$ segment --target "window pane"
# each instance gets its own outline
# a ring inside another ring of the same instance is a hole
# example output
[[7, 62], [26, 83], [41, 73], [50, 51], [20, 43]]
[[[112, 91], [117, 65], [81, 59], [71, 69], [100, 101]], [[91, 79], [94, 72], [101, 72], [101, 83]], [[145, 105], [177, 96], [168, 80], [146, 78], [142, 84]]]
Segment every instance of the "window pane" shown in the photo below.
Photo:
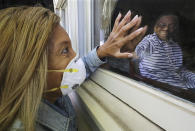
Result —
[[[111, 25], [111, 29], [112, 29], [115, 19], [120, 11], [124, 16], [130, 9], [133, 17], [137, 14], [142, 16], [142, 25], [140, 26], [148, 25], [148, 30], [146, 34], [143, 39], [139, 43], [135, 50], [135, 54], [137, 55], [137, 58], [131, 59], [122, 59], [108, 58], [108, 65], [104, 67], [134, 79], [143, 81], [153, 86], [170, 92], [174, 94], [189, 100], [195, 102], [195, 8], [195, 4], [194, 0], [162, 0], [149, 0], [145, 1], [141, 0], [119, 0], [113, 12], [112, 16]], [[104, 35], [108, 36], [109, 32]]]

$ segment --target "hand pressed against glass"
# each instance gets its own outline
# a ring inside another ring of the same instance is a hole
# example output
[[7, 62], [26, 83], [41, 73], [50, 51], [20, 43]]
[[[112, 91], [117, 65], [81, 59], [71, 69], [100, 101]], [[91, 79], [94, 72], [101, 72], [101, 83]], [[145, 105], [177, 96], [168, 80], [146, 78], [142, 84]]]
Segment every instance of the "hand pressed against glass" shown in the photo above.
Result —
[[[112, 31], [109, 36], [107, 41], [100, 47], [97, 53], [100, 58], [102, 57], [109, 56], [119, 58], [129, 58], [133, 57], [133, 54], [128, 52], [133, 52], [136, 46], [140, 40], [141, 40], [145, 33], [147, 29], [147, 26], [140, 28], [139, 28], [141, 21], [141, 17], [138, 17], [137, 15], [131, 20], [131, 14], [130, 10], [120, 22], [121, 16], [120, 12], [117, 18], [116, 18], [114, 26]], [[124, 46], [126, 50], [123, 52], [121, 52], [121, 48], [124, 48]], [[131, 32], [128, 34], [129, 30]]]
[[165, 41], [169, 39], [176, 29], [177, 27], [177, 17], [173, 15], [168, 15], [166, 16], [162, 16], [157, 22], [154, 28], [154, 31], [161, 40], [165, 40]]

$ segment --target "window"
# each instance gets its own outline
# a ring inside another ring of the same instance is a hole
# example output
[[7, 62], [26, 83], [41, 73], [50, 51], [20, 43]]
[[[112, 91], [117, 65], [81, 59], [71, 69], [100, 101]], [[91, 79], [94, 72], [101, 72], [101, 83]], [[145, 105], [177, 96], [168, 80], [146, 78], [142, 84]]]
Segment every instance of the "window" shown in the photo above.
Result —
[[[129, 77], [124, 77], [115, 73], [105, 70], [100, 69], [91, 77], [89, 81], [85, 82], [82, 88], [78, 88], [77, 92], [82, 99], [86, 105], [91, 105], [91, 102], [95, 102], [97, 105], [92, 104], [91, 108], [87, 108], [87, 110], [95, 121], [104, 118], [113, 114], [107, 122], [117, 119], [116, 123], [122, 124], [123, 128], [126, 122], [128, 127], [132, 127], [132, 124], [128, 124], [129, 120], [131, 120], [133, 120], [135, 124], [139, 126], [140, 120], [139, 122], [135, 119], [135, 115], [129, 117], [128, 121], [126, 118], [124, 122], [118, 122], [118, 120], [122, 120], [124, 117], [118, 111], [114, 113], [111, 107], [108, 112], [107, 105], [111, 104], [108, 99], [100, 99], [96, 97], [99, 93], [102, 97], [102, 92], [100, 91], [103, 87], [103, 91], [110, 95], [109, 98], [112, 99], [110, 96], [112, 96], [116, 98], [131, 109], [132, 108], [140, 115], [150, 121], [149, 123], [154, 124], [165, 130], [190, 130], [194, 129], [193, 122], [194, 116], [192, 115], [194, 110], [194, 104], [185, 100], [183, 100], [170, 94], [169, 92], [194, 102], [193, 92], [187, 90], [185, 93], [182, 89], [174, 87], [175, 86], [170, 87], [165, 83], [158, 83], [158, 81], [151, 80], [141, 76], [137, 71], [139, 66], [134, 66], [136, 69], [132, 68], [131, 61], [128, 59], [120, 59], [116, 60], [109, 59], [109, 64], [103, 67], [123, 75], [127, 76]], [[69, 33], [69, 29], [71, 29], [74, 24], [71, 25], [67, 23], [73, 21], [69, 16], [77, 9], [72, 6], [71, 2], [75, 2], [78, 8], [78, 12], [81, 15], [74, 15], [74, 17], [78, 17], [78, 30], [77, 28], [79, 39], [78, 37], [79, 46], [82, 46], [83, 48], [79, 47], [79, 53], [83, 52], [85, 53], [94, 47], [100, 44], [104, 43], [113, 25], [113, 21], [120, 10], [124, 14], [130, 9], [134, 12], [134, 16], [137, 13], [143, 16], [143, 25], [147, 24], [152, 26], [151, 21], [154, 21], [151, 17], [147, 12], [151, 7], [146, 8], [146, 3], [142, 3], [141, 1], [128, 0], [119, 0], [117, 4], [115, 0], [94, 0], [82, 1], [82, 3], [79, 3], [80, 0], [76, 1], [69, 0], [65, 0], [67, 3], [66, 7], [62, 7], [65, 11], [65, 28]], [[102, 109], [109, 114], [105, 115], [94, 115], [90, 113], [99, 113]], [[146, 35], [152, 33], [152, 27], [150, 27]], [[164, 91], [160, 91], [155, 88], [159, 88], [168, 91], [168, 93]], [[121, 110], [125, 116], [127, 114], [132, 115], [125, 111]], [[155, 1], [151, 2], [147, 1], [149, 5], [155, 4]], [[104, 123], [105, 126], [110, 126], [110, 124]], [[109, 103], [104, 106], [102, 104], [104, 103]], [[142, 128], [146, 129], [145, 128], [142, 123]], [[69, 12], [68, 12], [67, 8], [70, 8]], [[119, 110], [123, 108], [119, 106]], [[169, 27], [173, 25], [168, 24]], [[71, 38], [72, 41], [75, 38]], [[143, 84], [143, 80], [146, 84]], [[148, 83], [151, 86], [147, 86]], [[118, 103], [115, 100], [114, 103]], [[116, 117], [117, 115], [121, 118]], [[144, 7], [139, 7], [142, 5]], [[136, 79], [136, 81], [131, 79]], [[183, 123], [179, 125], [178, 123]], [[135, 59], [135, 63], [137, 62]], [[95, 89], [97, 86], [97, 90]]]
[[[171, 0], [173, 1], [165, 0], [164, 1], [158, 0], [149, 0], [145, 1], [141, 0], [119, 0], [116, 5], [112, 3], [113, 1], [106, 0], [102, 4], [103, 10], [106, 3], [107, 5], [108, 14], [112, 12], [112, 16], [109, 20], [109, 14], [106, 18], [108, 18], [107, 21], [111, 23], [110, 26], [104, 27], [106, 24], [102, 17], [102, 27], [104, 34], [104, 39], [105, 41], [113, 26], [114, 20], [120, 11], [124, 16], [130, 9], [134, 17], [137, 14], [142, 16], [142, 25], [148, 25], [148, 30], [144, 38], [138, 45], [135, 51], [139, 57], [139, 59], [122, 59], [108, 58], [108, 64], [102, 67], [129, 77], [138, 81], [142, 81], [157, 88], [167, 91], [173, 94], [188, 100], [195, 102], [195, 36], [195, 8], [194, 10], [195, 2], [192, 0]], [[102, 11], [101, 14], [105, 14]], [[165, 39], [164, 39], [163, 35], [165, 35]], [[101, 34], [102, 30], [99, 31]], [[170, 31], [173, 29], [175, 31]]]

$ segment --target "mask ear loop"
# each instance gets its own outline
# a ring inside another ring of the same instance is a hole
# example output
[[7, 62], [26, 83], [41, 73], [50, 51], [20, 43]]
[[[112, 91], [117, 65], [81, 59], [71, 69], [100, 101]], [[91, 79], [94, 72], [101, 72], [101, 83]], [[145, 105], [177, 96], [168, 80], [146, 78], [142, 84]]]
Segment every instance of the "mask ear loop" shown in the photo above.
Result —
[[70, 69], [60, 70], [48, 70], [48, 72], [78, 72], [80, 70], [71, 68]]
[[45, 93], [52, 92], [54, 92], [62, 88], [68, 88], [68, 85], [65, 85], [57, 88], [53, 88], [45, 91]]
[[[70, 72], [70, 73], [74, 72], [78, 72], [80, 70], [71, 68], [70, 69], [58, 70], [48, 70], [48, 72]], [[54, 92], [60, 89], [61, 88], [68, 88], [68, 85], [65, 85], [57, 88], [53, 88], [45, 91], [45, 93], [52, 92]]]

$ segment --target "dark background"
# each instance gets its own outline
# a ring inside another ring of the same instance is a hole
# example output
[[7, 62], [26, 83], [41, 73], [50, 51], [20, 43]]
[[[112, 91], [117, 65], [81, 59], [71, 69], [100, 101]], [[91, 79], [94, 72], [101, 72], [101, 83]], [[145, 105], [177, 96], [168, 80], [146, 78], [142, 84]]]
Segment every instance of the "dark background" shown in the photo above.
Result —
[[0, 9], [7, 8], [7, 7], [20, 6], [24, 5], [31, 6], [40, 5], [53, 11], [54, 11], [53, 2], [53, 0], [0, 0]]

